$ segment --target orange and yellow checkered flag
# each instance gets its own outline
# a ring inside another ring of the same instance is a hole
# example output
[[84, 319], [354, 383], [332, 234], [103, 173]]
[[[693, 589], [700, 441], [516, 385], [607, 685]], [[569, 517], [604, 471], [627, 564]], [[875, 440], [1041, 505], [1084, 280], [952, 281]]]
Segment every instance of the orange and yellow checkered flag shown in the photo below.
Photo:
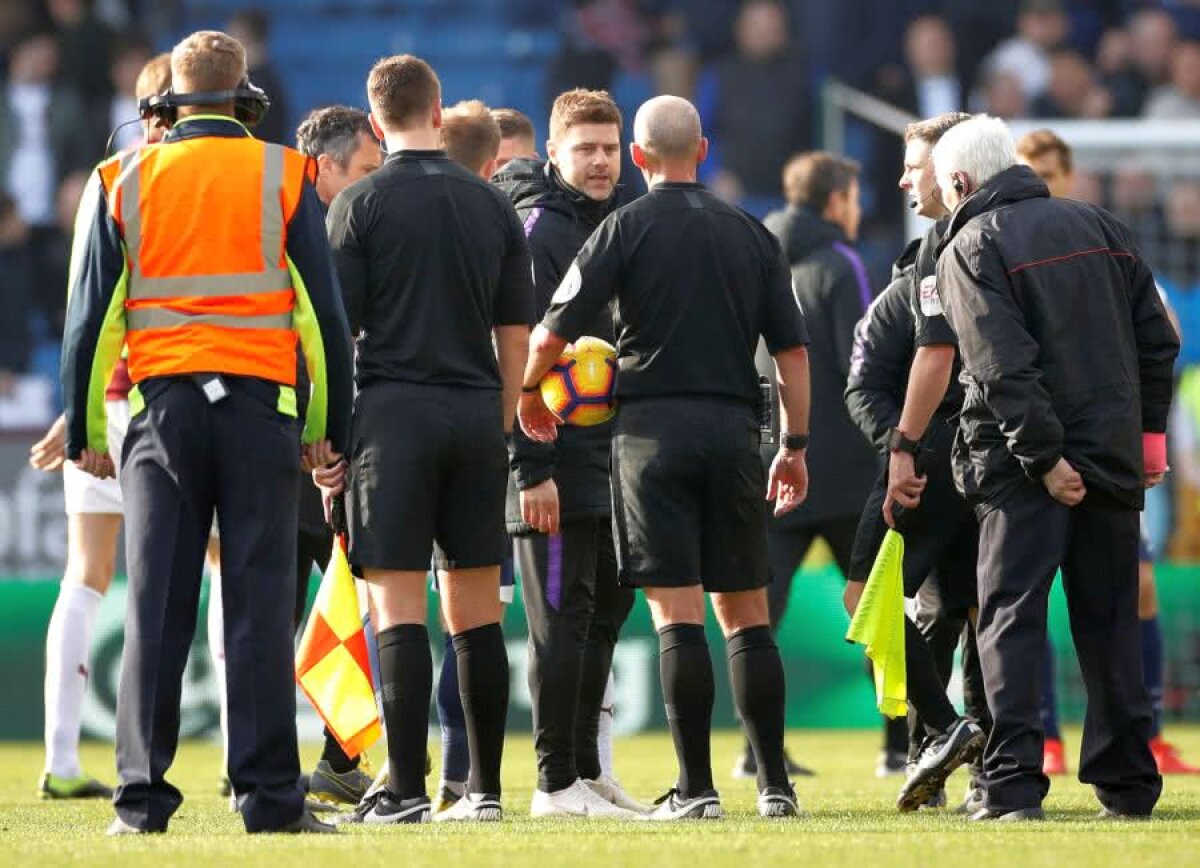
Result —
[[372, 685], [367, 645], [355, 587], [341, 537], [335, 537], [331, 559], [322, 581], [298, 649], [296, 661], [296, 677], [301, 688], [348, 756], [354, 758], [373, 744], [381, 735], [381, 725]]

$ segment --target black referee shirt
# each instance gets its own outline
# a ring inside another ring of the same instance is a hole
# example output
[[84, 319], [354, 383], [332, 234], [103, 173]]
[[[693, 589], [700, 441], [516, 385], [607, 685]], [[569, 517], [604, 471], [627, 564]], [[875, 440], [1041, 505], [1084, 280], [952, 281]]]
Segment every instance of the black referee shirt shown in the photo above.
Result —
[[647, 195], [609, 215], [584, 245], [553, 297], [542, 325], [569, 342], [583, 335], [603, 306], [615, 296], [619, 363], [618, 396], [624, 400], [649, 397], [704, 396], [727, 398], [758, 405], [759, 391], [754, 355], [760, 334], [772, 355], [809, 342], [801, 312], [792, 290], [790, 270], [778, 242], [759, 222], [717, 198], [699, 183], [658, 183]]
[[953, 346], [956, 350], [952, 374], [946, 393], [937, 411], [938, 416], [948, 418], [961, 411], [966, 392], [959, 379], [961, 371], [961, 358], [957, 351], [958, 339], [946, 318], [937, 284], [937, 249], [949, 224], [948, 217], [931, 227], [922, 241], [917, 254], [911, 289], [911, 306], [914, 322], [914, 341], [917, 348], [934, 345]]
[[357, 335], [356, 379], [360, 388], [380, 380], [499, 390], [501, 382], [491, 334], [493, 326], [531, 324], [535, 319], [530, 257], [521, 223], [505, 195], [447, 158], [444, 152], [404, 150], [389, 156], [382, 167], [340, 193], [331, 204], [327, 226], [352, 332]]

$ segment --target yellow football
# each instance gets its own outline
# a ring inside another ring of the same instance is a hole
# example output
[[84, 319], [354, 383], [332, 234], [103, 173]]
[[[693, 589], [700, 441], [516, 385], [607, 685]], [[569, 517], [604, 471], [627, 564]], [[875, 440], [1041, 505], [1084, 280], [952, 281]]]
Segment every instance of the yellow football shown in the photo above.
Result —
[[566, 424], [580, 426], [593, 426], [609, 421], [616, 414], [615, 387], [617, 366], [615, 348], [605, 341], [594, 337], [582, 337], [567, 348], [539, 384], [542, 396], [550, 410]]

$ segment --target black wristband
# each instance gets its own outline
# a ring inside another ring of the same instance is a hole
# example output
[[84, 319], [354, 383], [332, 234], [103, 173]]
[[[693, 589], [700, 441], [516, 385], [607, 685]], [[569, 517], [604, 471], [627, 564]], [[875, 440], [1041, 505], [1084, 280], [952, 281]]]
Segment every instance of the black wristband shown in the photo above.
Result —
[[792, 434], [784, 431], [781, 435], [781, 444], [784, 449], [797, 451], [806, 449], [809, 444], [809, 434]]
[[521, 394], [531, 394], [539, 391], [541, 385], [536, 385], [531, 387], [521, 386]]
[[903, 432], [898, 427], [894, 427], [889, 430], [888, 435], [887, 445], [889, 452], [903, 452], [916, 456], [920, 450], [920, 440], [909, 440]]

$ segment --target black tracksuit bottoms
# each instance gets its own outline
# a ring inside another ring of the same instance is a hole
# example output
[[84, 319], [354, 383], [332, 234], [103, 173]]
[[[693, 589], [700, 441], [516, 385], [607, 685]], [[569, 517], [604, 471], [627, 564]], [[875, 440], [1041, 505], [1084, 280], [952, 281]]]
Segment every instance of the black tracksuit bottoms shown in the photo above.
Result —
[[1148, 745], [1151, 729], [1151, 704], [1143, 679], [1137, 606], [1139, 515], [1134, 509], [1104, 508], [1092, 494], [1073, 509], [1054, 501], [1042, 485], [1026, 482], [981, 518], [978, 568], [980, 601], [977, 636], [983, 674], [993, 725], [985, 753], [983, 783], [988, 809], [1004, 812], [1040, 806], [1050, 784], [1042, 772], [1043, 737], [1039, 713], [1041, 661], [1047, 637], [1047, 597], [1057, 570], [1062, 570], [1071, 628], [1088, 698], [1081, 749], [1079, 780], [1092, 785], [1103, 806], [1127, 814], [1149, 814], [1159, 797], [1162, 783]]
[[536, 533], [514, 537], [514, 550], [529, 631], [528, 683], [532, 697], [534, 736], [538, 767], [538, 787], [544, 792], [555, 792], [571, 785], [578, 777], [593, 779], [601, 775], [596, 744], [600, 708], [619, 631], [633, 606], [634, 590], [618, 585], [612, 522], [607, 516], [571, 520], [562, 524], [557, 535]]

